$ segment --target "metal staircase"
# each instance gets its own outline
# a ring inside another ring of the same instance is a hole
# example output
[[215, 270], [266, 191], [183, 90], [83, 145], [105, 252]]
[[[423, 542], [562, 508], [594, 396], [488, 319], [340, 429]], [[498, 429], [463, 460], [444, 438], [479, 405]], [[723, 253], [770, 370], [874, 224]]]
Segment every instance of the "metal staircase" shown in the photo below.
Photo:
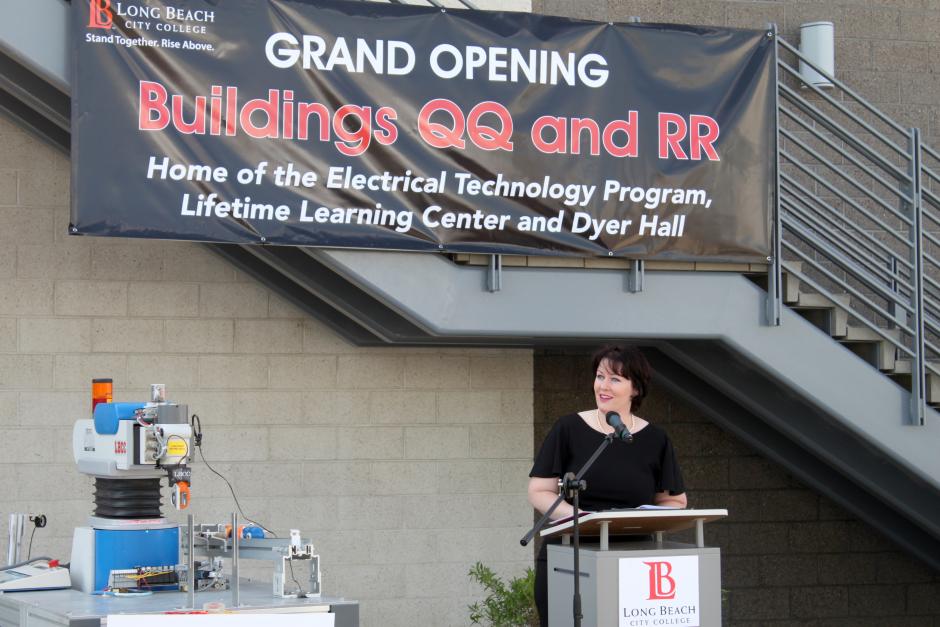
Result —
[[[775, 257], [768, 283], [772, 286], [771, 321], [782, 303], [817, 317], [830, 334], [911, 391], [910, 424], [923, 424], [926, 419], [925, 405], [939, 402], [940, 354], [940, 168], [940, 154], [921, 142], [919, 130], [903, 128], [833, 76], [831, 93], [800, 81], [799, 63], [818, 69], [795, 48], [778, 37], [778, 207], [775, 219]], [[786, 271], [786, 289], [776, 289]]]
[[[939, 401], [940, 341], [940, 156], [920, 142], [919, 132], [901, 127], [838, 81], [833, 92], [803, 87], [798, 76], [799, 52], [778, 37], [779, 106], [778, 185], [774, 251], [765, 275], [755, 278], [747, 269], [730, 272], [652, 271], [654, 263], [599, 263], [571, 269], [549, 261], [490, 258], [486, 266], [459, 264], [443, 255], [213, 244], [210, 248], [357, 345], [590, 346], [609, 338], [630, 338], [648, 347], [663, 384], [700, 406], [712, 419], [940, 570], [940, 421], [926, 403]], [[68, 94], [60, 89], [67, 55], [64, 45], [56, 67], [24, 50], [0, 50], [0, 109], [68, 152]], [[36, 22], [67, 21], [69, 13], [55, 9]], [[39, 0], [30, 7], [61, 6], [59, 1]]]

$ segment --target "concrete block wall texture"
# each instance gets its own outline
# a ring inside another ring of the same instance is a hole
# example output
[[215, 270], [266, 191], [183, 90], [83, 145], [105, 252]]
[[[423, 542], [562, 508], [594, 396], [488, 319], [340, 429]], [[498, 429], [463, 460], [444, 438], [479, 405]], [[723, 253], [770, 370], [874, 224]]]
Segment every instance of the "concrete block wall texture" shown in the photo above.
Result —
[[580, 0], [533, 0], [533, 12], [604, 21], [625, 21], [635, 15], [643, 21], [751, 28], [762, 28], [769, 22], [776, 23], [782, 36], [793, 45], [799, 44], [799, 28], [802, 23], [824, 20], [833, 22], [835, 31], [836, 76], [901, 124], [920, 128], [926, 141], [935, 146], [940, 145], [940, 5], [936, 0], [824, 0], [809, 2], [797, 0]]
[[[532, 447], [532, 355], [526, 350], [356, 348], [198, 244], [67, 236], [69, 160], [0, 116], [0, 296], [0, 477], [0, 513], [4, 546], [9, 512], [45, 512], [50, 525], [36, 533], [31, 553], [68, 559], [72, 532], [93, 510], [92, 480], [76, 471], [71, 452], [71, 427], [90, 412], [90, 379], [112, 376], [117, 400], [146, 400], [150, 383], [166, 383], [169, 397], [185, 404], [202, 418], [205, 456], [234, 486], [245, 514], [282, 534], [295, 527], [312, 539], [322, 557], [324, 593], [361, 600], [362, 626], [468, 625], [466, 606], [480, 596], [466, 574], [477, 559], [505, 574], [520, 575], [531, 563], [530, 552], [517, 544], [531, 519], [525, 492]], [[199, 461], [195, 462], [192, 511], [200, 522], [225, 522], [235, 506], [226, 485]], [[269, 586], [269, 567], [254, 565], [246, 572]]]
[[[688, 491], [690, 508], [728, 508], [728, 519], [706, 526], [706, 543], [722, 550], [722, 586], [727, 592], [723, 624], [731, 626], [806, 625], [833, 627], [926, 627], [940, 624], [940, 574], [898, 548], [876, 531], [823, 496], [806, 487], [779, 467], [712, 423], [691, 405], [656, 387], [655, 383], [639, 415], [666, 429], [676, 447]], [[557, 417], [569, 412], [594, 407], [589, 353], [571, 351], [537, 351], [534, 358], [535, 426], [535, 451]]]

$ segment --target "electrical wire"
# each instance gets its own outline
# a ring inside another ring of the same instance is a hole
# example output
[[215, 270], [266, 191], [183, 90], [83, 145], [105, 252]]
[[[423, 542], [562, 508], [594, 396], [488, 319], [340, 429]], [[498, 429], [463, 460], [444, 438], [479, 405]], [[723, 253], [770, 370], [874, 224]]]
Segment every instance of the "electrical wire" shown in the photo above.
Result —
[[36, 530], [38, 529], [38, 525], [34, 525], [34, 526], [30, 535], [30, 538], [28, 546], [27, 557], [27, 562], [30, 560], [31, 548]]
[[298, 590], [298, 598], [306, 598], [306, 592], [295, 577], [292, 564], [293, 560], [287, 560], [290, 570], [291, 578], [296, 585]]
[[[223, 480], [228, 487], [231, 493], [237, 508], [243, 519], [259, 527], [273, 537], [278, 537], [278, 535], [260, 523], [246, 516], [238, 500], [233, 487], [229, 481], [221, 474], [212, 467], [206, 459], [202, 447], [202, 441], [201, 422], [197, 414], [193, 414], [191, 419], [192, 423], [195, 445], [199, 452], [200, 457], [209, 470]], [[237, 533], [237, 529], [232, 529], [233, 534]]]

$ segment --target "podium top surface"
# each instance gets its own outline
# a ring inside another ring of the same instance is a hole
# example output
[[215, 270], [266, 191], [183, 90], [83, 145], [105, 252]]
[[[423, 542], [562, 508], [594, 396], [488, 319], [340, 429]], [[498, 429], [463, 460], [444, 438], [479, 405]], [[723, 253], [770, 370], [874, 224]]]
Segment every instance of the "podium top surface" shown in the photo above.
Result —
[[[579, 519], [579, 534], [590, 536], [601, 535], [603, 523], [607, 523], [609, 535], [645, 535], [660, 532], [672, 533], [694, 528], [698, 521], [711, 522], [727, 516], [727, 509], [656, 509], [652, 510], [635, 509], [628, 510], [605, 511], [582, 515]], [[541, 530], [540, 536], [544, 538], [556, 537], [573, 533], [574, 522], [570, 517]]]

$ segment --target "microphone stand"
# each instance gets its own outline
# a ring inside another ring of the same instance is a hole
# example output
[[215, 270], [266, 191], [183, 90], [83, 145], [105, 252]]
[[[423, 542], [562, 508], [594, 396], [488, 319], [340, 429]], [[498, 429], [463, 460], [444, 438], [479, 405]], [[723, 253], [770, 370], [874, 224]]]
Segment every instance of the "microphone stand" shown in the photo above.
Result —
[[570, 472], [565, 474], [560, 481], [561, 487], [561, 493], [552, 505], [535, 525], [520, 541], [521, 546], [527, 546], [532, 539], [548, 522], [551, 515], [557, 507], [566, 497], [572, 499], [573, 513], [573, 552], [574, 590], [572, 604], [574, 627], [581, 627], [582, 621], [580, 586], [579, 552], [580, 548], [579, 521], [579, 497], [580, 491], [588, 489], [583, 477], [599, 456], [614, 440], [615, 433], [605, 435], [604, 440], [576, 475]]

